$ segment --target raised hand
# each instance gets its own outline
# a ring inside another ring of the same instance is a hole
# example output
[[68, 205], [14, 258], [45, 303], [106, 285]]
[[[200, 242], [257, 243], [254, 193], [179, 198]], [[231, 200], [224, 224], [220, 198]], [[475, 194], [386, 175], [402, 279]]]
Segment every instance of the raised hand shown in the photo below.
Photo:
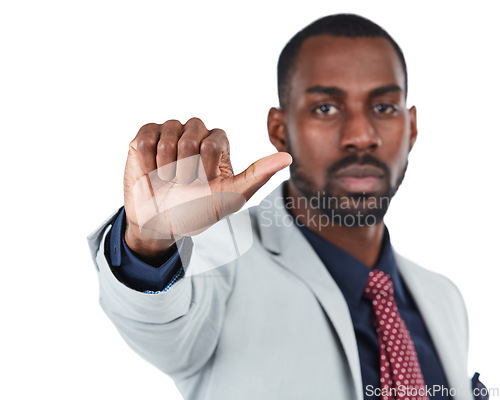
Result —
[[208, 130], [200, 119], [192, 118], [184, 125], [175, 120], [170, 120], [161, 125], [155, 124], [144, 125], [130, 144], [124, 179], [124, 189], [127, 224], [125, 239], [129, 247], [136, 252], [146, 257], [151, 258], [163, 253], [177, 240], [183, 236], [191, 236], [203, 231], [224, 217], [239, 210], [250, 197], [278, 171], [288, 166], [292, 160], [290, 154], [281, 152], [271, 155], [256, 161], [240, 174], [234, 175], [230, 160], [229, 145], [225, 132], [219, 129]]

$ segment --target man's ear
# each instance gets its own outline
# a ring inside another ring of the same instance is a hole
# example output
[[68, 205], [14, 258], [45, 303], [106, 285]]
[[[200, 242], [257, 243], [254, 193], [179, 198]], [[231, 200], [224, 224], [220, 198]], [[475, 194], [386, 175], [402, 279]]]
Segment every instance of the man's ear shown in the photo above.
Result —
[[271, 142], [278, 151], [288, 151], [287, 139], [286, 135], [285, 122], [285, 115], [283, 111], [274, 107], [269, 110], [268, 116], [267, 123], [269, 138]]
[[411, 150], [417, 138], [418, 131], [417, 128], [417, 115], [416, 108], [417, 107], [413, 106], [409, 109], [410, 121], [410, 146], [409, 150]]

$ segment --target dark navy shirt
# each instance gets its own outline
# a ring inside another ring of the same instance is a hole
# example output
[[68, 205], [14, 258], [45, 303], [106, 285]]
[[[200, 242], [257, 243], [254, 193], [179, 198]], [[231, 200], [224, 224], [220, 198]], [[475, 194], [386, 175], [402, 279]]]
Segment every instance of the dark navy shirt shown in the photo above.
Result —
[[[371, 303], [362, 296], [367, 281], [370, 268], [305, 227], [298, 227], [313, 247], [344, 295], [352, 318], [358, 346], [364, 390], [364, 399], [379, 399], [379, 397], [368, 395], [380, 386], [379, 363], [379, 347], [377, 335], [372, 324], [371, 311]], [[124, 210], [122, 208], [107, 238], [107, 256], [115, 276], [123, 283], [136, 290], [150, 293], [167, 290], [182, 276], [183, 270], [178, 252], [158, 268], [149, 265], [138, 259], [126, 245], [123, 235]], [[399, 275], [387, 230], [385, 230], [382, 248], [378, 261], [375, 267], [390, 275], [393, 281], [395, 300], [401, 316], [405, 322], [412, 337], [427, 387], [435, 385], [447, 387], [447, 383], [433, 344], [414, 302]], [[449, 397], [442, 397], [442, 393], [447, 391], [440, 390], [432, 399], [449, 400]]]

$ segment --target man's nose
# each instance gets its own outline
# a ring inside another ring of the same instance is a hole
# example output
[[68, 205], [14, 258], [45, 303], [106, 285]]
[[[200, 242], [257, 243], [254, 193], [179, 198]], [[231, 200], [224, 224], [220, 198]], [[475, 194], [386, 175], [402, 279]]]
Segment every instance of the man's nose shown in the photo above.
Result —
[[382, 145], [382, 140], [368, 115], [360, 110], [349, 114], [344, 121], [341, 136], [340, 145], [343, 150], [353, 151], [374, 150]]

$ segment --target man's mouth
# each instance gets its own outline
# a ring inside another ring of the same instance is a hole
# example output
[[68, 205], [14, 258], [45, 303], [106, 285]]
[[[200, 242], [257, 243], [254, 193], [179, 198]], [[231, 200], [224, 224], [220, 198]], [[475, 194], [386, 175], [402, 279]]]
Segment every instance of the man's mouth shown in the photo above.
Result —
[[336, 184], [348, 192], [357, 193], [364, 193], [377, 192], [381, 190], [385, 183], [383, 170], [374, 166], [370, 165], [351, 164], [349, 166], [342, 168], [335, 173], [334, 177]]

